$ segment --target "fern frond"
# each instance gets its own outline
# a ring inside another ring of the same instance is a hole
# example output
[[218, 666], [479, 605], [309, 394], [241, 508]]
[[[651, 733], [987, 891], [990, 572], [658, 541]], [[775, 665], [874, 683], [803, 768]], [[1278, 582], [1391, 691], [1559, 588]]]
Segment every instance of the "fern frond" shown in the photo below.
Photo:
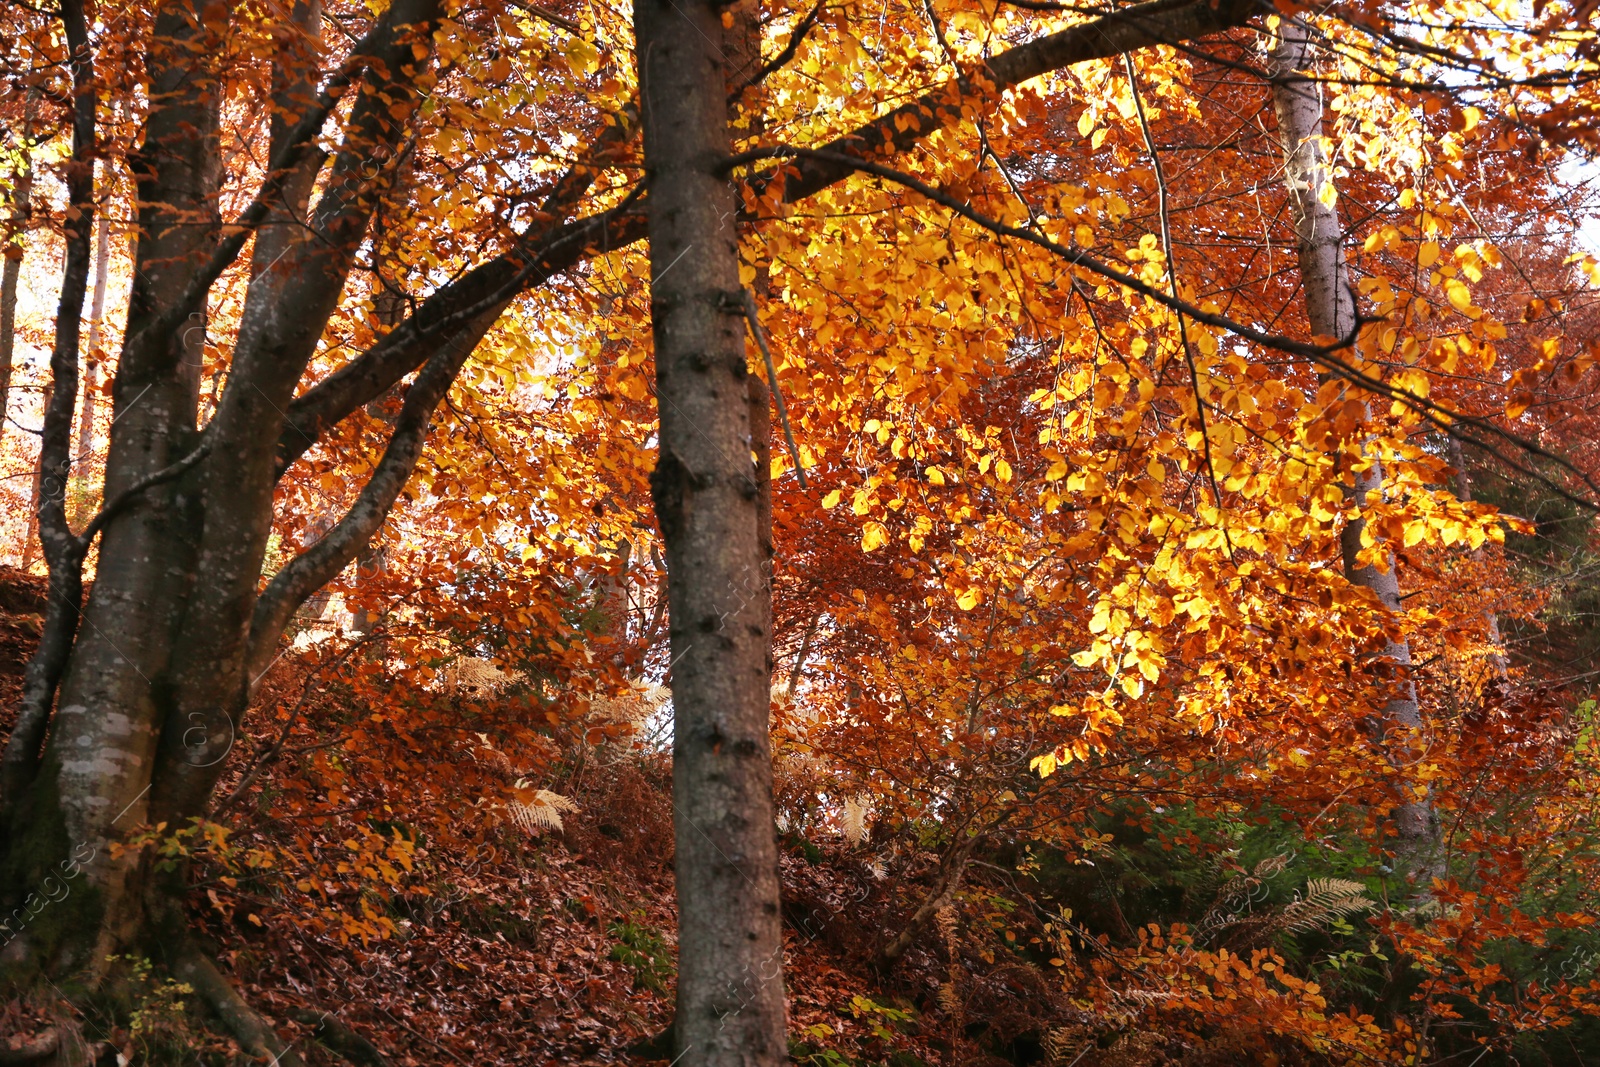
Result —
[[962, 968], [958, 951], [957, 931], [959, 918], [955, 908], [949, 904], [944, 904], [935, 914], [935, 923], [945, 942], [948, 958], [947, 981], [939, 990], [940, 1003], [951, 1015], [959, 1015], [961, 1008], [959, 993], [959, 981], [962, 975]]
[[1094, 1034], [1084, 1026], [1070, 1025], [1047, 1030], [1042, 1041], [1044, 1058], [1049, 1067], [1062, 1067], [1073, 1062], [1085, 1046], [1094, 1042]]
[[480, 743], [474, 754], [498, 773], [510, 778], [514, 772], [509, 758], [493, 744], [492, 739], [485, 733], [476, 733]]
[[591, 703], [591, 718], [604, 723], [622, 724], [638, 729], [670, 698], [670, 690], [663, 686], [647, 684], [639, 679], [629, 682], [629, 688], [620, 694], [597, 697]]
[[854, 846], [860, 846], [865, 840], [869, 829], [870, 797], [865, 793], [859, 793], [844, 800], [841, 822], [841, 831], [846, 840]]
[[464, 691], [491, 696], [523, 678], [521, 672], [505, 672], [491, 660], [479, 657], [460, 656], [446, 669], [444, 682], [446, 691], [452, 693]]
[[1253, 877], [1257, 879], [1264, 879], [1280, 873], [1287, 868], [1292, 859], [1292, 853], [1284, 853], [1268, 857], [1259, 862], [1251, 872]]
[[525, 780], [519, 780], [516, 784], [517, 795], [509, 805], [512, 818], [525, 832], [535, 835], [544, 830], [564, 831], [564, 825], [561, 817], [563, 813], [576, 813], [581, 810], [570, 798], [543, 788], [532, 789]]
[[1375, 906], [1374, 902], [1365, 896], [1366, 887], [1361, 883], [1337, 878], [1322, 878], [1309, 880], [1303, 897], [1285, 907], [1281, 915], [1280, 924], [1285, 930], [1304, 931], [1326, 927], [1346, 916], [1371, 909]]

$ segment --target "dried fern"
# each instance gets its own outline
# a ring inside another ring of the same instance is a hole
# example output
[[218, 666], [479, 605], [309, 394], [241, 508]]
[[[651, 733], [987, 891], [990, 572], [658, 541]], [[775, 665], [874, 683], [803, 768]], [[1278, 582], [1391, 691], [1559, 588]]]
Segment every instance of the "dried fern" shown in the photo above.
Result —
[[1264, 879], [1280, 873], [1287, 868], [1293, 857], [1293, 853], [1282, 853], [1262, 859], [1251, 872], [1253, 878]]
[[663, 686], [647, 684], [637, 680], [630, 683], [629, 689], [618, 695], [598, 697], [591, 702], [591, 718], [602, 723], [623, 724], [638, 729], [670, 699], [670, 690]]
[[935, 913], [935, 923], [944, 940], [948, 958], [947, 981], [938, 989], [938, 1000], [943, 1009], [958, 1019], [961, 1009], [959, 990], [959, 981], [961, 974], [957, 937], [958, 916], [954, 907], [947, 903]]
[[859, 793], [844, 800], [841, 821], [841, 834], [854, 846], [860, 846], [866, 839], [869, 827], [870, 807], [870, 797], [865, 793]]
[[1349, 915], [1369, 910], [1376, 905], [1364, 895], [1366, 887], [1361, 883], [1337, 878], [1321, 878], [1308, 881], [1304, 895], [1284, 908], [1278, 920], [1280, 928], [1291, 931], [1305, 931], [1324, 928]]
[[508, 806], [513, 820], [527, 833], [534, 836], [545, 830], [564, 831], [561, 813], [576, 813], [581, 809], [569, 798], [542, 788], [534, 789], [524, 780], [520, 780], [515, 784], [517, 795]]
[[1213, 931], [1245, 921], [1251, 905], [1263, 899], [1267, 893], [1266, 880], [1286, 869], [1293, 858], [1290, 852], [1268, 857], [1258, 862], [1248, 874], [1239, 874], [1225, 882], [1218, 889], [1216, 901], [1197, 926], [1200, 932]]
[[523, 679], [521, 672], [505, 672], [491, 660], [479, 657], [460, 656], [445, 670], [444, 687], [447, 693], [465, 692], [483, 695], [492, 695]]
[[481, 732], [476, 734], [480, 743], [474, 754], [500, 775], [508, 778], [514, 776], [513, 767], [508, 756], [497, 748], [487, 734]]
[[1087, 1049], [1096, 1043], [1096, 1035], [1089, 1027], [1075, 1024], [1047, 1029], [1041, 1043], [1045, 1063], [1051, 1067], [1067, 1067], [1076, 1062]]

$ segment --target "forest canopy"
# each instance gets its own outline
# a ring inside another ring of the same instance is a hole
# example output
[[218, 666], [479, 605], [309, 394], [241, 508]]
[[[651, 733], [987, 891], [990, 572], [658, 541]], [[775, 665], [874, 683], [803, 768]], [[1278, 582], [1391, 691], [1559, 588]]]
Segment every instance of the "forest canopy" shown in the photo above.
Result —
[[1600, 6], [1585, 2], [842, 0], [148, 0], [0, 5], [0, 725], [0, 1064], [616, 1063], [869, 1065], [1600, 1064], [1600, 826], [1596, 826], [1600, 536]]

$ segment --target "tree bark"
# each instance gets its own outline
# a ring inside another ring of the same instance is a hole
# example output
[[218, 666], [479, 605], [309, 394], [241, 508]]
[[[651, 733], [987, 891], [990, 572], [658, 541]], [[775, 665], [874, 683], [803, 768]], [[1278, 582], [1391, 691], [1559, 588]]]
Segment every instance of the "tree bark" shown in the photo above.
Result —
[[[43, 452], [41, 448], [40, 462], [35, 465], [34, 476], [32, 482], [28, 515], [28, 525], [25, 533], [21, 564], [21, 569], [30, 572], [38, 556], [39, 544], [39, 514], [43, 484], [45, 476], [43, 466]], [[54, 393], [54, 381], [47, 381], [43, 388], [41, 406], [41, 412], [48, 412], [52, 406]]]
[[679, 955], [675, 1036], [680, 1063], [710, 1067], [779, 1064], [787, 1059], [777, 858], [771, 796], [769, 606], [758, 513], [760, 489], [753, 467], [744, 317], [737, 240], [738, 202], [732, 184], [719, 174], [729, 153], [727, 74], [718, 44], [724, 37], [719, 7], [710, 0], [636, 0], [634, 15], [647, 172], [652, 314], [661, 431], [652, 491], [667, 558], [674, 730], [674, 786]]
[[[252, 630], [261, 565], [272, 517], [273, 451], [286, 408], [336, 304], [367, 227], [430, 51], [437, 0], [396, 0], [349, 60], [368, 82], [352, 107], [314, 209], [309, 202], [326, 158], [311, 140], [335, 105], [318, 83], [349, 86], [351, 74], [325, 81], [321, 73], [320, 10], [315, 0], [300, 0], [285, 21], [273, 89], [272, 169], [248, 218], [256, 236], [252, 274], [228, 382], [199, 449], [197, 388], [206, 290], [244, 243], [240, 229], [216, 233], [218, 81], [208, 70], [228, 17], [224, 4], [163, 5], [152, 24], [146, 61], [152, 104], [132, 167], [139, 187], [140, 227], [127, 329], [115, 379], [104, 497], [128, 502], [91, 525], [102, 534], [100, 562], [83, 632], [51, 645], [56, 621], [77, 622], [76, 585], [55, 597], [55, 585], [77, 581], [89, 539], [72, 537], [47, 490], [39, 510], [53, 579], [42, 650], [30, 664], [24, 699], [30, 729], [13, 733], [4, 761], [4, 888], [20, 896], [69, 858], [83, 871], [84, 889], [49, 910], [51, 922], [27, 928], [11, 950], [52, 971], [95, 970], [110, 952], [173, 941], [183, 935], [182, 870], [158, 879], [141, 853], [114, 855], [112, 846], [126, 830], [148, 821], [177, 826], [204, 812], [234, 738], [247, 691], [246, 648], [275, 645], [284, 618], [270, 634]], [[71, 243], [54, 363], [56, 395], [46, 422], [46, 474], [67, 476], [83, 285], [71, 279], [87, 272], [93, 171], [88, 171], [80, 242]], [[362, 501], [394, 501], [395, 462], [386, 462]], [[412, 463], [420, 441], [409, 439], [390, 445]], [[356, 525], [368, 534], [383, 518], [363, 511]], [[353, 554], [348, 525], [338, 547]], [[48, 718], [59, 675], [59, 708]], [[49, 743], [36, 751], [48, 720]]]
[[0, 438], [4, 437], [14, 356], [18, 291], [20, 272], [25, 250], [25, 233], [31, 214], [33, 128], [38, 107], [39, 89], [33, 87], [28, 90], [25, 100], [23, 125], [19, 142], [22, 163], [14, 181], [9, 223], [4, 244], [0, 249], [5, 259], [0, 271]]
[[[1323, 103], [1319, 85], [1311, 75], [1314, 64], [1308, 27], [1301, 21], [1281, 15], [1276, 36], [1269, 38], [1268, 70], [1272, 80], [1272, 100], [1285, 162], [1285, 183], [1297, 236], [1298, 259], [1307, 316], [1312, 334], [1339, 340], [1352, 334], [1357, 322], [1353, 291], [1348, 281], [1342, 229], [1335, 198], [1326, 195], [1335, 178], [1323, 147]], [[1371, 591], [1387, 614], [1399, 614], [1402, 602], [1393, 558], [1384, 569], [1358, 562], [1366, 524], [1361, 512], [1373, 494], [1382, 494], [1383, 472], [1378, 456], [1367, 455], [1365, 470], [1354, 472], [1345, 490], [1351, 513], [1340, 535], [1344, 574], [1351, 583]], [[1384, 727], [1408, 736], [1424, 727], [1411, 671], [1412, 661], [1408, 640], [1389, 638], [1382, 654], [1389, 692], [1383, 709]], [[1419, 871], [1425, 868], [1438, 831], [1430, 799], [1408, 799], [1401, 802], [1395, 815], [1401, 857]]]
[[[90, 327], [86, 346], [82, 404], [78, 422], [77, 443], [73, 460], [80, 468], [93, 450], [94, 423], [99, 391], [99, 375], [106, 291], [108, 282], [110, 251], [110, 233], [108, 216], [102, 208], [97, 217], [94, 275], [90, 312]], [[84, 521], [86, 487], [86, 472], [77, 476], [78, 487], [73, 500], [74, 524], [81, 526]]]
[[936, 916], [939, 911], [951, 902], [959, 888], [972, 853], [987, 835], [986, 831], [976, 831], [952, 844], [942, 859], [933, 884], [921, 903], [897, 934], [887, 940], [879, 951], [877, 965], [880, 971], [886, 972], [895, 966]]

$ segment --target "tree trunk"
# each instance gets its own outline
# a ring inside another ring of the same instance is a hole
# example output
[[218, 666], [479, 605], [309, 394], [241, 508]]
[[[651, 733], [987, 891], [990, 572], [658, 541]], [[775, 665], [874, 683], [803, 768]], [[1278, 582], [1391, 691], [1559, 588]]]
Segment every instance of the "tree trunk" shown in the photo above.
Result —
[[[73, 459], [76, 465], [84, 464], [93, 449], [94, 425], [99, 389], [99, 374], [106, 292], [109, 272], [110, 244], [109, 220], [103, 208], [97, 220], [94, 277], [90, 314], [90, 328], [86, 346], [82, 405], [78, 423], [77, 442]], [[83, 525], [87, 493], [87, 472], [80, 472], [73, 503], [75, 525]]]
[[25, 233], [31, 214], [31, 195], [33, 180], [32, 154], [33, 129], [38, 106], [39, 90], [35, 86], [27, 91], [23, 125], [19, 141], [21, 156], [20, 168], [14, 179], [13, 196], [5, 242], [0, 249], [5, 261], [0, 269], [0, 439], [4, 436], [14, 355], [18, 290], [20, 271], [25, 251]]
[[[35, 464], [28, 514], [28, 524], [24, 538], [21, 565], [21, 570], [30, 571], [38, 556], [39, 540], [39, 513], [44, 476], [42, 448], [41, 451], [41, 462]], [[42, 393], [41, 412], [46, 412], [51, 408], [54, 394], [54, 383], [47, 380]]]
[[[1268, 67], [1272, 80], [1272, 99], [1285, 161], [1285, 181], [1298, 244], [1298, 259], [1308, 320], [1313, 335], [1340, 340], [1350, 335], [1357, 323], [1353, 292], [1348, 281], [1341, 225], [1335, 199], [1327, 194], [1335, 178], [1323, 148], [1323, 103], [1318, 83], [1311, 76], [1313, 61], [1308, 28], [1303, 22], [1281, 15], [1276, 38], [1269, 38]], [[1383, 472], [1377, 456], [1366, 456], [1367, 470], [1354, 474], [1345, 491], [1353, 513], [1340, 533], [1344, 572], [1349, 582], [1372, 591], [1386, 612], [1399, 613], [1401, 605], [1397, 574], [1392, 558], [1386, 570], [1358, 564], [1366, 520], [1360, 515], [1371, 494], [1382, 492]], [[1409, 677], [1412, 663], [1408, 640], [1389, 639], [1383, 653], [1390, 692], [1383, 711], [1384, 726], [1409, 736], [1423, 727], [1414, 681]], [[1430, 800], [1406, 799], [1397, 807], [1396, 820], [1400, 857], [1419, 873], [1426, 870], [1438, 830]]]
[[[274, 454], [286, 410], [346, 282], [428, 58], [437, 0], [397, 0], [360, 45], [372, 59], [313, 209], [311, 199], [326, 158], [311, 140], [337, 102], [320, 91], [320, 4], [298, 0], [274, 75], [271, 165], [259, 201], [251, 277], [226, 387], [198, 448], [198, 370], [203, 353], [205, 293], [243, 243], [246, 231], [213, 228], [219, 180], [217, 78], [196, 75], [227, 31], [227, 6], [196, 1], [163, 6], [153, 20], [145, 62], [151, 103], [139, 152], [129, 161], [138, 186], [140, 224], [127, 326], [113, 387], [103, 513], [94, 529], [102, 538], [96, 584], [77, 633], [76, 582], [89, 539], [72, 537], [47, 485], [39, 509], [54, 591], [40, 652], [30, 664], [20, 719], [4, 755], [2, 888], [13, 898], [23, 897], [66, 863], [83, 875], [79, 890], [47, 909], [10, 942], [7, 961], [58, 973], [97, 968], [112, 952], [166, 953], [184, 940], [183, 870], [157, 876], [146, 852], [112, 850], [129, 830], [147, 822], [179, 827], [205, 811], [235, 737], [248, 690], [295, 606], [348, 562], [385, 516], [420, 451], [429, 415], [467, 354], [453, 346], [417, 377], [396, 435], [357, 508], [328, 538], [281, 571], [265, 605], [257, 597], [277, 475]], [[46, 423], [46, 477], [68, 475], [82, 285], [71, 310], [65, 283], [54, 361], [56, 396]], [[90, 214], [83, 211], [81, 273], [87, 276]], [[69, 242], [69, 275], [79, 267]]]
[[729, 154], [727, 75], [717, 43], [724, 38], [719, 7], [710, 0], [636, 0], [634, 15], [646, 162], [651, 184], [647, 203], [654, 344], [661, 430], [652, 490], [666, 551], [674, 712], [674, 788], [679, 957], [675, 1038], [681, 1064], [714, 1067], [778, 1064], [787, 1060], [776, 844], [771, 799], [769, 605], [758, 513], [760, 490], [753, 468], [744, 318], [736, 230], [738, 202], [720, 167]]
[[[1489, 648], [1486, 658], [1489, 667], [1495, 678], [1504, 681], [1507, 677], [1508, 666], [1497, 614], [1494, 610], [1486, 610], [1483, 614]], [[1455, 472], [1453, 488], [1457, 499], [1464, 504], [1472, 500], [1471, 476], [1467, 468], [1460, 439], [1453, 435], [1447, 437], [1449, 460]], [[1475, 561], [1482, 558], [1482, 548], [1471, 550], [1470, 557]]]
[[942, 859], [933, 884], [923, 901], [907, 920], [899, 932], [884, 943], [879, 952], [876, 964], [880, 971], [886, 972], [895, 966], [942, 909], [952, 901], [963, 879], [971, 855], [987, 835], [987, 830], [973, 832], [951, 844]]

